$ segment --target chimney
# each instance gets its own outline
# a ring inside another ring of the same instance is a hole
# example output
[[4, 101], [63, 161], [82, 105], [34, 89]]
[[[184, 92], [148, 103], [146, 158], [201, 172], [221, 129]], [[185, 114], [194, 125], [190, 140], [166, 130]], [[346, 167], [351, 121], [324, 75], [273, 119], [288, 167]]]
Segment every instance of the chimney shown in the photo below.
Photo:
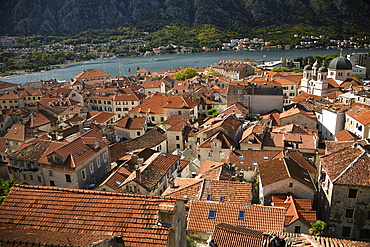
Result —
[[137, 165], [136, 168], [135, 173], [137, 182], [141, 183], [141, 172], [139, 167]]
[[171, 178], [169, 182], [170, 188], [174, 188], [175, 187], [174, 184], [174, 178]]
[[144, 158], [138, 158], [137, 161], [138, 167], [142, 167], [144, 162]]
[[284, 152], [284, 156], [286, 159], [290, 159], [290, 154], [289, 150], [288, 150]]
[[54, 131], [53, 133], [49, 133], [49, 134], [51, 138], [51, 140], [55, 141], [57, 138], [56, 139], [57, 135]]

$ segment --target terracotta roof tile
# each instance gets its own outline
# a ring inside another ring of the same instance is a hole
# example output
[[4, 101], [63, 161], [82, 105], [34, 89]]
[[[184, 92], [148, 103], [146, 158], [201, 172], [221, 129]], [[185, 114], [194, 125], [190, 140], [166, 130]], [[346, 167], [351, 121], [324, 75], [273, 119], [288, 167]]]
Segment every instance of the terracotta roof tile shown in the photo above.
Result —
[[312, 189], [315, 190], [315, 187], [311, 178], [307, 170], [300, 166], [297, 162], [290, 158], [277, 158], [270, 161], [259, 164], [259, 167], [261, 182], [263, 186], [266, 186], [288, 178], [291, 178]]
[[304, 92], [300, 94], [292, 99], [291, 100], [292, 102], [296, 102], [307, 101], [307, 99], [311, 99], [315, 100], [321, 96], [319, 96], [315, 95]]
[[208, 160], [204, 160], [199, 169], [197, 173], [198, 174], [202, 174], [214, 168], [222, 166], [225, 163], [223, 162], [214, 161]]
[[[311, 227], [311, 223], [316, 221], [316, 211], [308, 210], [303, 209], [301, 206], [294, 195], [290, 193], [290, 195], [279, 196], [273, 195], [272, 198], [272, 205], [277, 206], [282, 206], [286, 208], [285, 217], [286, 215], [285, 225], [287, 226], [293, 223], [297, 220], [299, 219], [306, 223], [307, 227]], [[312, 204], [311, 200], [308, 200], [310, 204]], [[281, 200], [285, 198], [285, 200]], [[302, 203], [302, 199], [300, 202]]]
[[31, 114], [31, 115], [25, 125], [29, 128], [35, 128], [48, 124], [52, 123], [57, 121], [57, 118], [50, 115], [42, 111], [40, 111], [35, 114]]
[[142, 86], [145, 88], [149, 89], [152, 88], [160, 88], [163, 82], [161, 80], [157, 80], [151, 81], [151, 80], [149, 81], [144, 81]]
[[235, 147], [235, 143], [233, 139], [228, 136], [221, 131], [219, 131], [205, 140], [200, 146], [200, 148], [211, 148], [214, 140], [217, 140], [221, 142], [221, 148], [224, 149], [230, 149], [233, 147]]
[[370, 164], [369, 149], [369, 145], [362, 146], [358, 144], [353, 146], [342, 149], [324, 156], [320, 159], [321, 161], [322, 169], [324, 169], [328, 175], [331, 181], [335, 184], [357, 185], [360, 186], [370, 186], [370, 169], [369, 162]]
[[112, 119], [117, 115], [114, 113], [105, 112], [97, 111], [99, 112], [94, 112], [90, 111], [89, 114], [90, 112], [91, 117], [86, 120], [89, 121], [94, 121], [99, 124], [103, 124]]
[[4, 228], [0, 229], [0, 241], [4, 247], [7, 246], [35, 246], [41, 243], [45, 246], [92, 246], [95, 244], [101, 243], [112, 238], [121, 239], [120, 237], [113, 237], [109, 234], [100, 233], [92, 234], [75, 233], [69, 232], [40, 230], [30, 229]]
[[147, 117], [145, 117], [131, 118], [127, 116], [122, 118], [121, 119], [114, 123], [114, 125], [123, 128], [133, 130], [142, 130], [147, 120]]
[[370, 110], [356, 105], [357, 106], [354, 106], [346, 112], [346, 116], [347, 115], [353, 118], [357, 121], [364, 125], [366, 125], [370, 124]]
[[113, 100], [116, 101], [139, 101], [146, 97], [145, 95], [141, 93], [137, 93], [135, 92], [130, 88], [120, 88], [119, 91], [114, 94]]
[[88, 79], [101, 78], [105, 78], [103, 77], [109, 78], [110, 76], [109, 74], [100, 70], [96, 69], [89, 69], [85, 70], [79, 74], [75, 76], [74, 77], [74, 78], [79, 79]]
[[95, 191], [50, 187], [44, 187], [16, 185], [9, 194], [4, 202], [0, 206], [0, 227], [9, 229], [13, 228], [57, 232], [63, 232], [90, 235], [95, 235], [97, 234], [115, 236], [122, 236], [126, 246], [166, 246], [169, 229], [163, 226], [158, 225], [158, 212], [161, 204], [175, 204], [174, 200], [164, 198]]
[[198, 199], [203, 200], [207, 200], [207, 196], [211, 195], [210, 201], [215, 201], [228, 203], [235, 204], [251, 204], [252, 196], [252, 188], [251, 183], [243, 183], [234, 181], [218, 180], [205, 180], [203, 186], [203, 190]]
[[292, 245], [296, 245], [310, 247], [337, 247], [341, 246], [350, 247], [369, 247], [370, 245], [368, 242], [354, 241], [351, 240], [334, 238], [317, 236], [312, 236], [304, 234], [300, 234], [283, 232], [272, 232], [272, 234], [285, 241], [291, 243]]
[[238, 166], [238, 170], [258, 170], [258, 164], [265, 162], [272, 159], [282, 152], [279, 150], [232, 150], [229, 154], [229, 158], [225, 161], [228, 163], [234, 164], [237, 168]]
[[139, 112], [143, 112], [147, 113], [150, 110], [151, 113], [160, 114], [164, 114], [164, 108], [183, 109], [181, 108], [188, 109], [193, 108], [198, 104], [196, 103], [190, 99], [179, 96], [170, 96], [154, 95], [154, 96], [146, 98], [143, 103], [130, 110], [130, 112], [138, 113]]
[[203, 179], [189, 178], [183, 178], [178, 177], [173, 180], [174, 185], [172, 188], [171, 186], [166, 189], [162, 195], [163, 196], [169, 196], [173, 198], [186, 198], [191, 200], [196, 199], [198, 199], [198, 195], [203, 183]]
[[355, 134], [345, 129], [343, 129], [343, 130], [336, 133], [335, 134], [336, 140], [339, 141], [351, 141], [359, 139]]
[[167, 140], [162, 131], [156, 128], [154, 128], [143, 135], [134, 139], [127, 141], [123, 143], [125, 147], [126, 147], [128, 151], [131, 151], [143, 148], [143, 147], [152, 148]]
[[283, 111], [280, 115], [280, 119], [294, 115], [301, 114], [308, 117], [315, 119], [316, 119], [316, 115], [312, 112], [304, 111], [298, 108], [295, 108], [293, 107], [286, 111]]
[[[224, 223], [241, 226], [251, 229], [263, 231], [270, 230], [274, 230], [278, 231], [283, 229], [284, 223], [284, 217], [285, 209], [283, 208], [249, 205], [241, 205], [224, 203], [209, 201], [201, 201], [193, 200], [191, 202], [188, 217], [188, 223], [187, 230], [191, 231], [211, 233], [217, 224]], [[215, 217], [209, 217], [210, 211], [215, 210]], [[240, 211], [244, 211], [244, 217], [239, 219]]]
[[261, 231], [254, 230], [243, 227], [231, 225], [229, 224], [221, 223], [216, 225], [212, 235], [212, 239], [213, 243], [217, 244], [217, 247], [259, 247], [263, 245], [268, 237]]

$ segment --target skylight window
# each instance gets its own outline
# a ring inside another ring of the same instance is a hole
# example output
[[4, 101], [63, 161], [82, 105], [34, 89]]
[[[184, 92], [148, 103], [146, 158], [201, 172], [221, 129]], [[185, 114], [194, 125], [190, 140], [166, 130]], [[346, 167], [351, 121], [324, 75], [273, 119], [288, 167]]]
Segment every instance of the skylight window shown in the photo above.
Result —
[[238, 220], [244, 220], [245, 216], [245, 211], [244, 210], [240, 210], [238, 216]]
[[264, 156], [264, 160], [268, 160], [268, 156]]
[[224, 202], [225, 198], [224, 197], [220, 197], [220, 202]]
[[212, 194], [207, 194], [206, 200], [210, 201], [212, 198]]
[[79, 156], [80, 156], [82, 155], [78, 152], [74, 152]]
[[258, 163], [256, 162], [252, 162], [252, 166], [255, 167], [259, 166], [258, 165]]
[[214, 220], [216, 216], [216, 210], [210, 210], [209, 212], [208, 219]]

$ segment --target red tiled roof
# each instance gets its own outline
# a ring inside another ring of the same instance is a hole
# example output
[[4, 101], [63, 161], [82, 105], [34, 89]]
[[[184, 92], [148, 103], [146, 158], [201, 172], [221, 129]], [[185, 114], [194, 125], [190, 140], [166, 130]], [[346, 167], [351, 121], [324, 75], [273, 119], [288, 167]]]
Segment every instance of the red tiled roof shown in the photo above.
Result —
[[316, 115], [314, 113], [301, 110], [301, 109], [293, 107], [286, 111], [282, 111], [284, 112], [280, 113], [280, 119], [294, 115], [299, 114], [301, 114], [308, 117], [316, 119]]
[[322, 169], [324, 169], [328, 175], [331, 181], [335, 184], [341, 184], [363, 186], [370, 186], [370, 158], [368, 155], [369, 151], [369, 144], [363, 147], [359, 144], [356, 144], [351, 147], [347, 147], [331, 153], [322, 157], [321, 160]]
[[57, 118], [50, 115], [41, 111], [34, 114], [33, 114], [28, 118], [30, 119], [26, 122], [25, 126], [29, 128], [35, 128], [48, 124], [52, 123], [57, 121]]
[[186, 178], [176, 177], [173, 182], [174, 183], [174, 187], [168, 187], [161, 196], [169, 196], [173, 198], [187, 198], [191, 200], [196, 199], [198, 199], [198, 194], [202, 186], [204, 179]]
[[164, 153], [160, 153], [151, 163], [151, 165], [161, 172], [168, 173], [169, 169], [180, 159], [180, 156], [169, 154]]
[[260, 164], [259, 163], [259, 167], [261, 182], [263, 186], [267, 186], [286, 179], [291, 178], [297, 181], [311, 189], [315, 190], [315, 187], [311, 178], [307, 170], [300, 166], [297, 162], [290, 158], [277, 158]]
[[335, 133], [335, 138], [336, 136], [337, 141], [350, 141], [359, 139], [356, 135], [349, 131], [345, 129], [342, 130], [342, 131]]
[[285, 240], [285, 241], [290, 243], [294, 246], [296, 245], [308, 247], [344, 247], [368, 247], [370, 246], [368, 242], [354, 241], [351, 240], [334, 238], [318, 236], [312, 236], [304, 234], [300, 234], [283, 232], [271, 232], [279, 238]]
[[46, 231], [64, 233], [71, 233], [91, 235], [97, 234], [115, 236], [122, 236], [125, 246], [167, 246], [167, 241], [169, 229], [158, 224], [158, 212], [162, 203], [174, 205], [175, 200], [156, 197], [152, 197], [126, 194], [52, 187], [44, 187], [16, 185], [9, 194], [6, 199], [0, 206], [0, 227], [11, 228]]
[[113, 98], [114, 101], [139, 101], [146, 97], [147, 96], [141, 93], [137, 93], [135, 92], [130, 88], [120, 88], [118, 92], [116, 92]]
[[[284, 218], [285, 209], [283, 208], [262, 206], [248, 205], [242, 205], [222, 203], [211, 201], [200, 201], [194, 200], [190, 202], [190, 209], [188, 215], [188, 223], [187, 230], [199, 232], [211, 233], [217, 224], [224, 223], [241, 226], [251, 229], [263, 231], [271, 230], [280, 231], [283, 229], [284, 223]], [[210, 210], [215, 210], [216, 214], [214, 219], [209, 219], [209, 214]], [[238, 219], [239, 213], [240, 211], [244, 211], [244, 219]]]
[[95, 121], [96, 123], [103, 124], [105, 123], [116, 116], [116, 114], [114, 113], [105, 112], [101, 111], [95, 112], [91, 111], [89, 112], [91, 116], [87, 121]]
[[265, 232], [250, 229], [243, 227], [231, 225], [229, 224], [221, 223], [216, 225], [212, 235], [212, 239], [213, 243], [217, 244], [217, 247], [259, 247], [263, 246], [266, 241], [267, 237], [264, 233]]
[[131, 118], [127, 116], [123, 118], [114, 123], [114, 125], [119, 127], [128, 129], [133, 130], [142, 130], [147, 119], [146, 117], [132, 118]]
[[239, 102], [237, 102], [227, 108], [219, 114], [224, 114], [222, 115], [226, 116], [233, 113], [238, 114], [240, 114], [246, 117], [249, 113], [249, 109], [243, 105]]
[[291, 100], [292, 102], [296, 102], [307, 101], [307, 99], [311, 99], [315, 100], [321, 96], [319, 96], [315, 95], [304, 92], [300, 94], [292, 99]]
[[364, 125], [366, 125], [370, 124], [370, 110], [356, 105], [357, 106], [354, 106], [346, 112], [346, 114], [354, 119]]
[[160, 80], [156, 80], [154, 81], [144, 81], [142, 86], [145, 88], [160, 88], [163, 82]]
[[172, 116], [170, 117], [166, 120], [163, 122], [161, 123], [163, 124], [172, 125], [170, 126], [177, 124], [179, 122], [189, 122], [192, 118], [192, 117], [176, 116]]
[[76, 79], [86, 79], [101, 78], [105, 78], [103, 77], [109, 78], [110, 76], [109, 74], [98, 69], [87, 69], [89, 70], [85, 70], [79, 74], [74, 77]]
[[143, 103], [138, 106], [137, 106], [130, 111], [131, 112], [143, 112], [147, 113], [150, 108], [150, 113], [160, 114], [164, 114], [164, 108], [166, 108], [183, 109], [181, 108], [187, 109], [195, 107], [197, 104], [193, 101], [190, 99], [179, 96], [165, 96], [155, 95], [153, 96], [145, 99]]
[[219, 180], [205, 180], [202, 188], [203, 190], [198, 199], [202, 200], [206, 200], [208, 195], [211, 194], [211, 201], [216, 201], [221, 202], [219, 197], [223, 197], [225, 203], [234, 204], [241, 204], [245, 205], [247, 204], [251, 204], [252, 196], [252, 187], [251, 183], [245, 183], [233, 181]]
[[[277, 206], [281, 206], [286, 208], [286, 212], [285, 213], [286, 219], [285, 224], [286, 226], [291, 224], [295, 222], [295, 221], [299, 219], [306, 223], [308, 227], [311, 227], [311, 223], [316, 221], [316, 211], [308, 210], [306, 210], [300, 206], [294, 195], [290, 194], [291, 195], [279, 196], [273, 195], [272, 198], [272, 205]], [[312, 204], [311, 200], [307, 200], [311, 203]]]
[[200, 148], [211, 148], [214, 140], [217, 140], [221, 142], [221, 148], [224, 149], [230, 149], [233, 147], [235, 147], [235, 143], [233, 139], [228, 136], [221, 131], [219, 131], [205, 140], [200, 146]]
[[0, 81], [0, 89], [6, 89], [4, 88], [15, 87], [19, 85], [17, 84], [11, 83], [2, 81]]
[[198, 174], [202, 174], [214, 168], [222, 166], [224, 163], [225, 162], [220, 162], [208, 160], [204, 160], [199, 169], [197, 173]]
[[272, 159], [276, 156], [282, 151], [278, 150], [254, 150], [248, 149], [250, 150], [232, 150], [229, 154], [229, 158], [225, 161], [228, 163], [235, 164], [236, 168], [237, 166], [239, 171], [241, 169], [246, 170], [257, 170], [258, 168], [259, 167], [254, 164], [259, 164], [263, 162], [265, 162]]
[[0, 242], [2, 243], [1, 247], [30, 246], [35, 246], [41, 243], [45, 246], [92, 246], [96, 244], [101, 244], [101, 243], [114, 238], [121, 239], [121, 237], [113, 237], [109, 234], [104, 234], [100, 233], [96, 234], [87, 234], [67, 232], [60, 232], [44, 230], [27, 229], [9, 228], [0, 228]]

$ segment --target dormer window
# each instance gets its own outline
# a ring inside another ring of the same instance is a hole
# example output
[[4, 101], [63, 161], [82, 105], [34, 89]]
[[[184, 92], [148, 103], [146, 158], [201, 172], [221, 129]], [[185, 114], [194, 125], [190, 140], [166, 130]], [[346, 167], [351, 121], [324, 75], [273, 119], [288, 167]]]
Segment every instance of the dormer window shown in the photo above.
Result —
[[216, 210], [209, 210], [208, 220], [209, 219], [214, 220], [216, 216]]
[[99, 147], [99, 143], [97, 139], [95, 139], [94, 144], [94, 149], [97, 149]]
[[245, 216], [245, 211], [244, 210], [240, 210], [238, 216], [238, 220], [244, 220]]

